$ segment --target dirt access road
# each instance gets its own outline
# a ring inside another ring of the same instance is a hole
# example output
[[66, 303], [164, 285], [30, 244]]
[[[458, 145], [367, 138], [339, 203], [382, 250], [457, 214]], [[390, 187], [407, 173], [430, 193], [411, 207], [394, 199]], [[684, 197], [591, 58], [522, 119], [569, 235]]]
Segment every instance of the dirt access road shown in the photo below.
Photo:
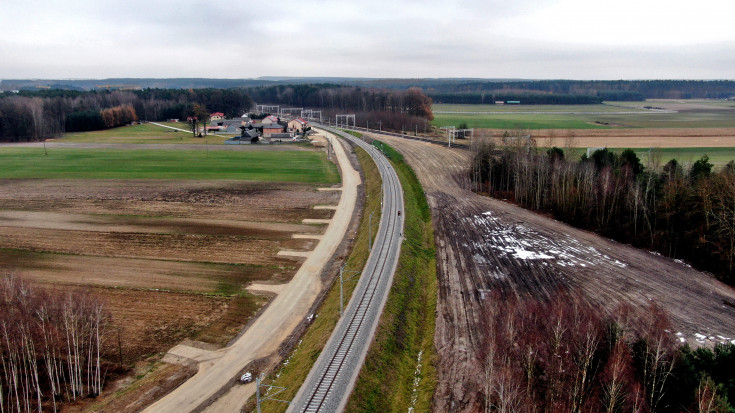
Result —
[[[146, 412], [185, 412], [201, 410], [217, 400], [225, 391], [232, 387], [238, 374], [249, 362], [269, 355], [278, 350], [279, 346], [308, 314], [311, 306], [323, 287], [321, 279], [322, 270], [342, 242], [352, 217], [357, 198], [357, 188], [361, 181], [358, 171], [354, 170], [341, 144], [330, 134], [342, 177], [341, 197], [330, 223], [318, 244], [308, 256], [293, 278], [262, 314], [232, 345], [215, 352], [196, 352], [189, 357], [200, 362], [198, 373], [171, 393], [149, 407]], [[241, 405], [231, 404], [232, 400], [246, 401], [252, 391], [252, 386], [239, 386], [234, 397], [229, 393], [217, 411], [228, 409], [239, 411]]]
[[439, 381], [434, 400], [434, 411], [478, 411], [481, 406], [481, 374], [478, 353], [479, 312], [488, 291], [498, 289], [517, 294], [529, 293], [538, 297], [549, 296], [561, 287], [583, 292], [590, 301], [609, 310], [624, 302], [646, 307], [653, 300], [669, 312], [680, 339], [696, 345], [705, 345], [735, 338], [735, 291], [706, 274], [694, 270], [685, 264], [603, 238], [501, 201], [477, 195], [468, 190], [465, 171], [469, 156], [468, 152], [426, 143], [385, 136], [375, 136], [399, 150], [416, 172], [428, 197], [434, 221], [439, 283], [435, 340], [438, 356], [437, 368]]

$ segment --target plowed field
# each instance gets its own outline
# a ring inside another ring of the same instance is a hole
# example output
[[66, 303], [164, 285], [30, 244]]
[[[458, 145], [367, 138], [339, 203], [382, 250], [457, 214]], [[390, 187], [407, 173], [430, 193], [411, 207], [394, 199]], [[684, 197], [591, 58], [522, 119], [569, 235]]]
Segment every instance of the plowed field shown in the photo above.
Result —
[[478, 356], [479, 311], [488, 291], [498, 289], [544, 297], [562, 287], [581, 292], [602, 310], [611, 310], [623, 302], [644, 306], [653, 300], [669, 312], [680, 339], [696, 345], [735, 339], [735, 291], [707, 274], [695, 270], [685, 264], [606, 239], [498, 200], [476, 195], [467, 189], [465, 170], [470, 153], [424, 143], [381, 136], [379, 138], [401, 151], [420, 179], [431, 205], [435, 229], [439, 284], [435, 341], [439, 358], [437, 364], [439, 382], [434, 400], [434, 411], [474, 411], [480, 408], [478, 396], [482, 378]]
[[125, 362], [132, 362], [144, 355], [167, 350], [182, 339], [189, 338], [225, 345], [269, 299], [265, 296], [254, 296], [244, 289], [251, 282], [283, 283], [291, 279], [303, 258], [276, 255], [280, 249], [311, 251], [316, 241], [312, 239], [293, 239], [292, 234], [321, 234], [324, 226], [301, 224], [305, 218], [330, 218], [334, 211], [313, 206], [336, 204], [340, 193], [319, 190], [312, 184], [234, 182], [229, 181], [82, 180], [0, 180], [0, 269], [21, 274], [32, 281], [54, 286], [77, 285], [92, 289], [106, 300], [113, 319], [112, 329], [115, 343], [120, 330]]

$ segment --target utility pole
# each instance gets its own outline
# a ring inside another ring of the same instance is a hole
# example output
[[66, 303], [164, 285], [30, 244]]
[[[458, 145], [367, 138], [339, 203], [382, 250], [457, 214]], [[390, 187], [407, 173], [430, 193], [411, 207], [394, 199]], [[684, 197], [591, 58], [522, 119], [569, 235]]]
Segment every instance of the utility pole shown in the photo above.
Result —
[[372, 217], [374, 213], [374, 211], [370, 213], [369, 220], [369, 237], [368, 241], [369, 245], [368, 246], [368, 250], [371, 251], [372, 230]]
[[[286, 403], [290, 405], [292, 403], [289, 401], [277, 399], [273, 397], [287, 389], [279, 386], [269, 385], [263, 385], [262, 382], [266, 374], [262, 373], [256, 376], [256, 399], [257, 413], [261, 413], [261, 402], [268, 400], [272, 400], [281, 402]], [[268, 392], [272, 389], [277, 389], [279, 390], [270, 395], [266, 395], [261, 398], [261, 394], [260, 390], [261, 386], [266, 387]]]
[[[343, 316], [344, 312], [343, 305], [343, 282], [348, 281], [349, 281], [359, 275], [361, 273], [358, 271], [344, 271], [344, 265], [345, 267], [344, 263], [340, 268], [340, 313], [339, 311], [340, 317]], [[354, 273], [354, 275], [346, 280], [343, 279], [343, 274], [345, 273]]]

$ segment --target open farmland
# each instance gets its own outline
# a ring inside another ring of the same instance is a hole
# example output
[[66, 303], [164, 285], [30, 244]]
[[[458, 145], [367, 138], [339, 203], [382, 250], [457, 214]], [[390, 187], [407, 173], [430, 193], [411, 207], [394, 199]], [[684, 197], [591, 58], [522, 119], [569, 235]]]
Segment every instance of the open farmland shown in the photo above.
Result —
[[434, 408], [438, 411], [477, 411], [481, 407], [482, 376], [480, 354], [481, 309], [491, 290], [520, 295], [528, 294], [539, 299], [550, 297], [562, 289], [579, 293], [603, 311], [613, 311], [621, 302], [645, 309], [653, 300], [670, 313], [677, 339], [697, 346], [735, 340], [735, 291], [707, 274], [694, 270], [685, 263], [664, 258], [656, 254], [626, 246], [495, 199], [484, 197], [467, 190], [466, 170], [470, 156], [469, 152], [381, 135], [382, 140], [401, 151], [420, 179], [432, 209], [437, 253], [439, 291], [435, 339], [438, 358], [436, 363], [439, 383], [434, 398]]
[[[62, 138], [55, 140], [61, 142], [89, 143], [146, 144], [221, 144], [232, 135], [209, 134], [202, 138], [195, 137], [192, 133], [166, 128], [150, 123], [144, 123], [97, 131], [65, 133]], [[160, 122], [160, 124], [189, 131], [189, 124], [180, 122]]]
[[720, 101], [672, 101], [659, 100], [642, 102], [612, 102], [596, 105], [432, 105], [435, 112], [434, 126], [456, 126], [464, 122], [471, 128], [478, 128], [508, 130], [513, 129], [587, 129], [630, 128], [735, 128], [735, 103]]
[[50, 148], [45, 156], [42, 148], [1, 147], [0, 159], [0, 269], [24, 276], [31, 281], [64, 289], [74, 285], [88, 288], [105, 299], [112, 316], [111, 330], [121, 335], [124, 361], [127, 366], [144, 356], [166, 350], [186, 337], [221, 346], [234, 337], [270, 297], [249, 292], [246, 287], [254, 282], [276, 284], [289, 281], [304, 258], [277, 255], [280, 250], [308, 251], [314, 247], [324, 225], [302, 224], [303, 219], [329, 219], [334, 211], [313, 206], [335, 204], [340, 196], [330, 191], [317, 191], [317, 187], [339, 183], [339, 174], [323, 153], [300, 149], [296, 151], [217, 151]]
[[336, 182], [338, 174], [334, 167], [322, 162], [323, 154], [312, 151], [176, 150], [157, 149], [153, 150], [129, 149], [98, 149], [54, 148], [47, 150], [36, 148], [1, 148], [0, 153], [0, 178], [41, 178], [80, 179], [226, 179], [297, 182]]

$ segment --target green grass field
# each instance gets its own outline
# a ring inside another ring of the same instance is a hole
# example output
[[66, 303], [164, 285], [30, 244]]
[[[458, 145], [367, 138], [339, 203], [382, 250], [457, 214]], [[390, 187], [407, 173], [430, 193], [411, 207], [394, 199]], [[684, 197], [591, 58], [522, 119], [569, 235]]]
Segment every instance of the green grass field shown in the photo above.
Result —
[[[679, 163], [684, 165], [691, 164], [706, 154], [709, 158], [709, 162], [715, 165], [716, 168], [722, 167], [729, 162], [735, 159], [735, 148], [711, 147], [707, 148], [653, 148], [649, 149], [633, 148], [636, 154], [644, 165], [648, 164], [649, 158], [652, 157], [662, 166], [671, 159], [676, 159]], [[586, 153], [586, 148], [564, 148], [566, 159], [575, 160], [579, 160], [582, 154]], [[607, 148], [616, 153], [620, 153], [627, 148]], [[539, 151], [545, 152], [548, 148], [539, 148]]]
[[[120, 143], [143, 144], [220, 144], [234, 135], [209, 135], [205, 138], [194, 137], [191, 132], [186, 132], [178, 131], [147, 123], [138, 125], [126, 126], [110, 129], [98, 131], [67, 133], [57, 140], [61, 142], [90, 143]], [[162, 124], [186, 130], [188, 130], [188, 123], [177, 123], [159, 122]]]
[[71, 179], [158, 179], [203, 180], [223, 179], [317, 183], [336, 183], [340, 180], [336, 165], [328, 161], [324, 153], [313, 151], [256, 151], [150, 150], [74, 149], [52, 148], [45, 156], [43, 148], [0, 148], [0, 178], [48, 178]]
[[[609, 104], [591, 105], [463, 105], [441, 104], [433, 105], [432, 109], [436, 112], [446, 111], [455, 113], [435, 113], [434, 126], [457, 126], [464, 122], [471, 128], [510, 129], [588, 129], [611, 128], [724, 128], [735, 127], [735, 103], [720, 101], [679, 101], [658, 100], [642, 102], [613, 102]], [[669, 113], [645, 110], [644, 106], [661, 107], [678, 112]], [[457, 112], [496, 112], [481, 114], [456, 113]], [[635, 112], [633, 113], [615, 113], [617, 112]]]
[[584, 119], [580, 119], [578, 115], [554, 114], [528, 114], [505, 113], [501, 114], [435, 114], [431, 125], [438, 127], [449, 126], [458, 126], [464, 122], [470, 128], [507, 129], [505, 130], [518, 129], [604, 129], [609, 127], [597, 124], [591, 121]]
[[[645, 109], [632, 107], [626, 108], [617, 107], [613, 105], [604, 104], [586, 105], [513, 105], [463, 104], [434, 104], [431, 111], [470, 112], [608, 112], [631, 111], [638, 111], [645, 112]], [[637, 103], [643, 106], [643, 102], [629, 102], [632, 103]]]

